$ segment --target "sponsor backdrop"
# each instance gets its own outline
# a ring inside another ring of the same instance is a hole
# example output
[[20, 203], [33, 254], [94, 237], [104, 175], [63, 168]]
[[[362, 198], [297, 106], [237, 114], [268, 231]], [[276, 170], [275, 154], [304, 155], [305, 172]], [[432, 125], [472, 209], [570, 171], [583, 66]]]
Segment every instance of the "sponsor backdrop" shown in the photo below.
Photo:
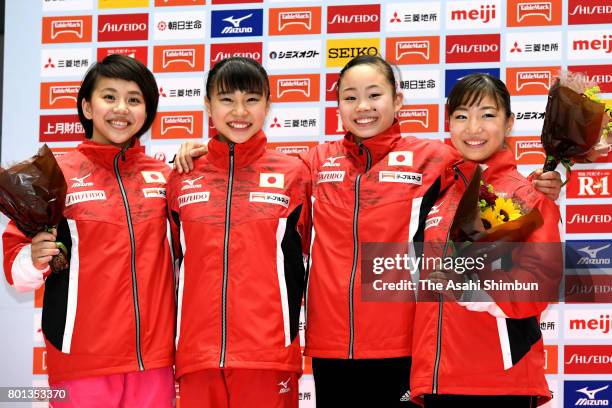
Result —
[[[6, 8], [5, 76], [2, 153], [3, 165], [31, 156], [43, 141], [61, 155], [81, 141], [84, 134], [74, 107], [80, 79], [95, 60], [116, 52], [142, 60], [156, 74], [161, 95], [159, 113], [150, 133], [143, 137], [147, 153], [167, 163], [183, 140], [207, 138], [211, 133], [203, 107], [204, 77], [210, 67], [230, 55], [250, 56], [261, 62], [270, 74], [273, 104], [265, 128], [272, 148], [290, 154], [302, 153], [315, 144], [338, 138], [344, 132], [336, 110], [335, 91], [338, 70], [353, 56], [380, 53], [398, 68], [400, 88], [404, 91], [404, 106], [398, 115], [403, 133], [443, 140], [446, 136], [444, 99], [456, 80], [469, 72], [486, 71], [505, 80], [511, 92], [517, 126], [508, 141], [525, 175], [542, 164], [544, 157], [538, 137], [543, 121], [546, 99], [555, 71], [560, 68], [584, 72], [600, 84], [605, 98], [612, 96], [612, 0], [527, 0], [381, 1], [376, 3], [360, 1], [268, 0], [7, 0]], [[608, 405], [612, 395], [612, 313], [611, 244], [612, 228], [611, 155], [595, 164], [577, 165], [560, 201], [564, 221], [562, 228], [568, 243], [566, 292], [572, 296], [588, 294], [599, 303], [568, 303], [551, 305], [541, 322], [547, 349], [546, 369], [554, 399], [550, 406]], [[45, 351], [40, 329], [41, 294], [16, 294], [5, 283], [0, 290], [0, 324], [3, 329], [0, 386], [45, 385]], [[309, 360], [305, 359], [300, 391], [300, 407], [314, 407], [315, 395]]]

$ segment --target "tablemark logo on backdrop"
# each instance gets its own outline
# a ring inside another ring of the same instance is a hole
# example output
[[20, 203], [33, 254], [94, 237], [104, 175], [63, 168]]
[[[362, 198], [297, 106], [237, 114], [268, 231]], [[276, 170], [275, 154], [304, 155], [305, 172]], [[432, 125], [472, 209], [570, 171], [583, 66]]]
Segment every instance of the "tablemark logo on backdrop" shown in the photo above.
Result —
[[542, 164], [546, 157], [541, 140], [540, 136], [510, 136], [512, 137], [505, 138], [514, 154], [517, 164], [523, 165]]
[[438, 131], [438, 105], [433, 105], [424, 104], [420, 105], [404, 105], [397, 114], [397, 116], [400, 127], [402, 133], [432, 133]]
[[356, 5], [328, 6], [327, 11], [327, 33], [343, 33], [366, 32], [380, 32], [380, 4], [374, 5]]
[[80, 88], [80, 81], [76, 81], [72, 82], [56, 82], [40, 83], [40, 109], [74, 109], [76, 106], [78, 92]]
[[263, 9], [235, 9], [233, 10], [213, 10], [211, 16], [211, 38], [235, 37], [261, 36], [263, 24]]
[[270, 75], [271, 98], [271, 102], [318, 102], [320, 99], [320, 78], [318, 74], [294, 74], [290, 75]]
[[67, 16], [63, 17], [43, 17], [42, 22], [42, 44], [57, 43], [66, 43], [91, 42], [92, 36], [92, 16]]
[[222, 60], [231, 57], [239, 56], [244, 57], [251, 58], [257, 61], [261, 64], [262, 62], [262, 42], [253, 42], [251, 43], [235, 43], [211, 44], [210, 59], [210, 65], [211, 69], [217, 63]]
[[532, 95], [547, 95], [549, 90], [552, 85], [557, 74], [561, 66], [547, 66], [545, 67], [510, 67], [506, 68], [506, 84], [511, 95], [515, 96]]
[[452, 63], [483, 62], [500, 62], [500, 34], [483, 34], [481, 35], [446, 35], [446, 63]]
[[438, 64], [440, 59], [440, 36], [428, 36], [426, 37], [415, 37], [387, 38], [386, 43], [387, 57], [390, 63], [402, 65], [425, 64]]
[[269, 35], [296, 35], [321, 34], [321, 7], [301, 7], [299, 8], [273, 8], [269, 9]]
[[203, 137], [203, 111], [177, 111], [175, 112], [159, 112], [156, 117], [152, 125], [151, 139], [166, 139], [189, 138], [199, 138]]
[[507, 27], [541, 26], [562, 25], [562, 0], [548, 0], [544, 1], [522, 0], [508, 0], [507, 7]]
[[98, 48], [97, 51], [97, 61], [103, 60], [106, 56], [116, 54], [124, 55], [133, 58], [137, 59], [145, 65], [149, 64], [148, 63], [148, 47], [144, 46], [124, 46], [120, 47]]
[[148, 40], [148, 23], [149, 13], [141, 13], [137, 14], [122, 14], [98, 15], [98, 41], [127, 41]]
[[436, 30], [440, 30], [440, 22], [441, 8], [440, 1], [428, 1], [426, 2], [402, 3], [391, 3], [386, 5], [385, 22], [387, 31], [392, 32], [423, 31]]
[[157, 46], [154, 47], [154, 61], [153, 72], [196, 72], [204, 71], [205, 50], [203, 44], [182, 45]]

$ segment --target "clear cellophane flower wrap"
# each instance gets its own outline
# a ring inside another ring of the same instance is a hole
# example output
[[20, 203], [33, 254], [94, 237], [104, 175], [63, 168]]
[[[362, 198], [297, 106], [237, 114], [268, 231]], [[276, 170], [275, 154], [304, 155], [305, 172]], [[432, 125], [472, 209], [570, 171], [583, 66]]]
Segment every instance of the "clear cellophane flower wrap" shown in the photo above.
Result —
[[561, 71], [558, 78], [549, 91], [544, 123], [541, 135], [541, 140], [547, 157], [544, 166], [544, 171], [553, 171], [560, 162], [568, 171], [568, 178], [570, 173], [570, 166], [574, 163], [592, 162], [603, 156], [607, 155], [610, 150], [609, 136], [612, 130], [612, 106], [606, 106], [598, 96], [599, 89], [596, 83], [587, 80], [586, 75]]
[[[50, 149], [45, 144], [39, 149], [38, 153], [29, 159], [18, 163], [6, 169], [0, 168], [0, 211], [10, 218], [23, 233], [30, 238], [43, 231], [48, 231], [58, 225], [62, 218], [64, 209], [67, 186], [62, 172]], [[60, 242], [56, 242], [61, 253], [53, 257], [50, 263], [51, 269], [56, 273], [68, 267], [66, 247]]]

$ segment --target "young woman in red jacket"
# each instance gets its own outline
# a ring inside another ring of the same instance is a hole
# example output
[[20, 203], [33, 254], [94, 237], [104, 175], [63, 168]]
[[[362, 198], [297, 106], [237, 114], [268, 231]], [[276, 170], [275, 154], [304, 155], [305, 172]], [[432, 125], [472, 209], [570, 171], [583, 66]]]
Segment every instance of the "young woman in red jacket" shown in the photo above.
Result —
[[[524, 214], [536, 208], [542, 214], [543, 223], [505, 257], [504, 268], [493, 266], [482, 277], [490, 281], [511, 276], [522, 282], [536, 282], [540, 289], [533, 293], [507, 292], [470, 293], [481, 296], [480, 301], [443, 301], [440, 295], [438, 302], [417, 302], [413, 335], [413, 363], [411, 377], [411, 398], [429, 408], [453, 406], [531, 408], [548, 401], [551, 397], [544, 375], [544, 351], [538, 318], [557, 292], [561, 269], [559, 224], [560, 214], [554, 202], [535, 189], [531, 182], [517, 171], [514, 153], [506, 146], [505, 139], [511, 132], [514, 122], [509, 93], [502, 81], [487, 74], [476, 73], [461, 78], [448, 95], [449, 122], [451, 141], [463, 158], [479, 163], [482, 170], [482, 181], [499, 197], [514, 202], [505, 211]], [[425, 230], [425, 241], [445, 243], [452, 217], [439, 217], [436, 223]], [[458, 189], [450, 189], [441, 199], [436, 216], [446, 213], [448, 207], [457, 205], [465, 186], [457, 185]], [[462, 276], [450, 270], [447, 276], [451, 282]], [[442, 272], [434, 272], [431, 276], [444, 281]]]

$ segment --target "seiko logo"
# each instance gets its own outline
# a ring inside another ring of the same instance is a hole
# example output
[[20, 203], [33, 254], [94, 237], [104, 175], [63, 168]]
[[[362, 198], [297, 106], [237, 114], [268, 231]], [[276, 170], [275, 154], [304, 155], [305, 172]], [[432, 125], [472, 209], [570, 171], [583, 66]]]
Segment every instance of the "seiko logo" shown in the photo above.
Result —
[[301, 93], [308, 98], [310, 95], [310, 78], [297, 78], [295, 79], [281, 79], [278, 81], [277, 94], [278, 98], [282, 97], [285, 93], [292, 92], [296, 92]]
[[587, 356], [575, 353], [570, 356], [570, 357], [566, 364], [582, 364], [586, 365], [597, 364], [612, 364], [612, 355], [591, 355]]
[[328, 157], [322, 167], [339, 167], [340, 165], [341, 164], [336, 161], [342, 158], [345, 158], [345, 156], [338, 156], [334, 157]]
[[448, 53], [450, 54], [461, 53], [461, 54], [466, 53], [481, 53], [498, 52], [500, 47], [496, 44], [454, 44]]
[[396, 44], [396, 57], [399, 61], [403, 56], [410, 54], [417, 54], [422, 55], [425, 59], [429, 59], [430, 53], [430, 41], [398, 41]]
[[200, 192], [196, 193], [191, 193], [179, 196], [178, 201], [179, 208], [187, 205], [199, 202], [205, 202], [209, 201], [209, 192]]
[[608, 15], [612, 14], [612, 5], [588, 6], [581, 5], [577, 5], [570, 13], [571, 16], [578, 15], [586, 15], [601, 14]]
[[91, 176], [91, 173], [88, 174], [82, 177], [74, 177], [69, 180], [72, 180], [76, 182], [71, 185], [71, 189], [72, 188], [86, 187], [93, 186], [93, 182], [85, 182], [84, 180], [90, 176]]
[[181, 186], [181, 190], [193, 189], [197, 188], [201, 188], [202, 186], [201, 184], [197, 184], [195, 183], [204, 177], [202, 176], [201, 176], [194, 179], [187, 179], [182, 181], [185, 185]]
[[260, 60], [261, 58], [261, 53], [259, 52], [218, 52], [215, 56], [215, 57], [212, 61], [216, 63], [224, 59], [237, 56], [250, 58], [256, 60]]
[[537, 15], [542, 16], [548, 21], [552, 20], [552, 2], [539, 2], [537, 3], [521, 3], [517, 4], [517, 21], [520, 22], [525, 18], [529, 16]]
[[367, 55], [374, 56], [378, 55], [379, 51], [376, 47], [350, 47], [344, 48], [330, 48], [328, 52], [329, 58], [353, 58], [358, 56]]
[[147, 31], [147, 24], [143, 23], [125, 23], [121, 24], [111, 23], [105, 23], [99, 33], [114, 32], [130, 32]]
[[521, 72], [516, 72], [516, 78], [517, 90], [519, 91], [525, 87], [529, 85], [540, 85], [547, 90], [549, 90], [552, 76], [550, 71], [525, 71]]
[[187, 63], [191, 68], [195, 67], [196, 50], [192, 48], [188, 49], [169, 49], [163, 50], [162, 59], [162, 64], [163, 68], [165, 68], [172, 63], [178, 62], [182, 62]]
[[169, 131], [173, 129], [185, 129], [189, 134], [193, 134], [194, 122], [193, 115], [176, 115], [171, 116], [162, 116], [161, 121], [161, 134], [164, 135]]
[[496, 18], [496, 5], [481, 5], [479, 9], [467, 10], [453, 10], [451, 13], [451, 20], [480, 20], [484, 23], [487, 23]]
[[312, 11], [296, 11], [294, 12], [283, 12], [279, 13], [279, 23], [278, 30], [281, 31], [287, 26], [292, 25], [302, 25], [310, 31], [312, 24]]
[[378, 22], [380, 17], [376, 14], [356, 15], [348, 15], [336, 14], [328, 24], [348, 24], [363, 23]]
[[345, 171], [322, 171], [318, 173], [318, 183], [331, 182], [340, 182], [344, 181]]
[[249, 201], [252, 202], [259, 202], [280, 205], [286, 208], [288, 208], [290, 201], [289, 197], [285, 195], [281, 194], [264, 192], [250, 192], [250, 196]]
[[79, 38], [83, 38], [83, 34], [84, 24], [82, 20], [60, 20], [58, 21], [53, 21], [51, 24], [51, 38], [54, 39], [61, 34], [68, 33], [75, 34]]
[[612, 319], [610, 315], [606, 314], [599, 315], [599, 319], [571, 319], [569, 322], [569, 330], [582, 330], [599, 331], [605, 334], [609, 333], [612, 326]]
[[231, 24], [232, 26], [225, 27], [221, 32], [222, 34], [235, 33], [253, 33], [253, 27], [240, 27], [241, 22], [251, 17], [254, 14], [249, 14], [239, 18], [235, 18], [232, 16], [226, 18], [222, 20]]
[[602, 50], [606, 53], [612, 53], [612, 36], [604, 34], [601, 39], [587, 40], [574, 40], [572, 46], [574, 50], [592, 50], [597, 51]]
[[608, 187], [608, 176], [604, 176], [598, 178], [586, 176], [578, 176], [579, 184], [579, 196], [608, 196], [610, 195]]
[[604, 223], [608, 223], [606, 224], [612, 223], [612, 215], [608, 214], [597, 214], [593, 215], [579, 214], [574, 214], [568, 224], [581, 224]]
[[104, 190], [90, 190], [88, 191], [79, 192], [71, 193], [67, 194], [66, 197], [65, 204], [67, 207], [77, 203], [89, 201], [100, 200], [106, 200], [106, 196]]

